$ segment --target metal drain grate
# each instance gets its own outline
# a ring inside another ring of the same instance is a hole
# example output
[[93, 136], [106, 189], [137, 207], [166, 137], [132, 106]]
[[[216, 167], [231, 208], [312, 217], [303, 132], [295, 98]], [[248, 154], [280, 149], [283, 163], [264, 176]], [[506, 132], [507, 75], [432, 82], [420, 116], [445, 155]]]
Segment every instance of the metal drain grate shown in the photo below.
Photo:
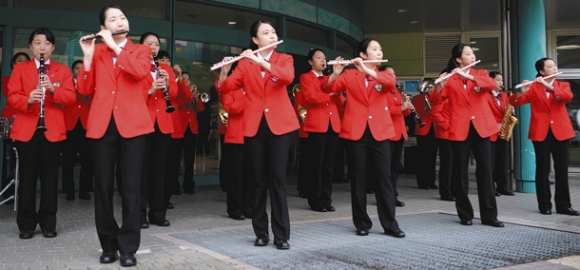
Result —
[[369, 235], [365, 237], [355, 236], [352, 221], [329, 222], [291, 226], [290, 251], [279, 251], [271, 244], [266, 247], [253, 247], [254, 238], [252, 228], [208, 231], [174, 234], [172, 236], [254, 266], [265, 269], [486, 269], [533, 262], [580, 254], [580, 234], [545, 229], [521, 225], [507, 224], [505, 228], [496, 228], [481, 225], [477, 220], [473, 226], [460, 226], [457, 216], [433, 213], [397, 217], [402, 230], [408, 234], [406, 238], [398, 239], [384, 235], [377, 219], [373, 220], [375, 226]]

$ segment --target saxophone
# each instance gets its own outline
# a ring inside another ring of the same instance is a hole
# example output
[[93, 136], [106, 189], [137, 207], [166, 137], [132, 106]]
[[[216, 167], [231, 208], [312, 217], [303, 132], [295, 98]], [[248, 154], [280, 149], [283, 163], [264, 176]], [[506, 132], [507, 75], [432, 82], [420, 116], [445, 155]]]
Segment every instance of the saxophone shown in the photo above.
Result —
[[[300, 119], [301, 123], [304, 123], [306, 118], [307, 113], [307, 109], [303, 107], [300, 105], [298, 105], [298, 111], [297, 113]], [[301, 92], [300, 84], [295, 84], [292, 89], [292, 93], [294, 97], [300, 92]]]
[[518, 123], [518, 119], [511, 114], [512, 109], [513, 107], [512, 105], [508, 103], [505, 109], [504, 115], [502, 119], [502, 127], [499, 132], [498, 135], [500, 138], [506, 141], [509, 141], [512, 135], [513, 130], [514, 126]]

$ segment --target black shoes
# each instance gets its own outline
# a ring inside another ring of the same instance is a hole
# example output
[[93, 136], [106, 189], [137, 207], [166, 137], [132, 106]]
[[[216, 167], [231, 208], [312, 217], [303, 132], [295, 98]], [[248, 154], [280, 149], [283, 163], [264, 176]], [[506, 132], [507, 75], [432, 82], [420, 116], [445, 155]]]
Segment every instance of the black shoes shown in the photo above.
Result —
[[153, 224], [159, 226], [165, 227], [170, 226], [170, 222], [169, 221], [165, 219], [157, 220], [150, 219], [150, 222], [148, 223]]
[[430, 189], [429, 186], [418, 186], [419, 189], [429, 190]]
[[463, 226], [464, 225], [469, 226], [473, 224], [471, 220], [469, 220], [461, 219], [460, 222]]
[[500, 195], [502, 194], [497, 191], [494, 192], [496, 197], [502, 196]]
[[504, 227], [504, 223], [497, 220], [492, 220], [494, 221], [484, 221], [486, 222], [482, 221], [482, 223], [483, 225], [487, 225], [495, 227], [502, 228]]
[[329, 205], [325, 207], [326, 211], [328, 212], [332, 212], [336, 211], [335, 207], [331, 206], [333, 205]]
[[66, 200], [69, 201], [74, 201], [75, 199], [75, 194], [73, 193], [67, 193]]
[[362, 228], [358, 228], [356, 232], [356, 235], [363, 236], [367, 236], [369, 234], [369, 230], [367, 229]]
[[509, 196], [515, 196], [515, 193], [511, 191], [503, 189], [496, 189], [496, 196], [498, 192], [500, 194], [502, 195]]
[[166, 209], [174, 209], [174, 205], [170, 202], [166, 205]]
[[256, 246], [266, 246], [268, 244], [269, 240], [269, 238], [267, 234], [266, 235], [258, 236], [254, 244]]
[[551, 210], [540, 210], [540, 213], [544, 215], [551, 215], [552, 214]]
[[430, 187], [428, 188], [433, 189], [438, 189], [438, 186], [434, 184], [428, 186]]
[[580, 214], [580, 212], [575, 210], [571, 208], [566, 208], [568, 209], [561, 209], [556, 211], [557, 213], [562, 214], [574, 216], [579, 216]]
[[123, 267], [135, 266], [137, 262], [137, 261], [133, 253], [120, 253], [119, 259], [120, 261], [120, 265]]
[[180, 190], [176, 190], [178, 191], [174, 191], [172, 195], [181, 195], [182, 194]]
[[318, 212], [327, 212], [327, 209], [322, 206], [317, 206], [319, 207], [311, 207], [311, 210]]
[[398, 201], [398, 197], [397, 199], [396, 197], [395, 204], [397, 207], [401, 207], [405, 206], [405, 203], [399, 200]]
[[111, 251], [103, 251], [101, 256], [100, 257], [100, 263], [107, 264], [115, 262], [117, 259], [117, 251], [115, 250]]
[[189, 194], [195, 194], [195, 190], [191, 189], [193, 190], [188, 190], [184, 191], [184, 193]]
[[57, 232], [54, 230], [48, 230], [42, 229], [42, 233], [45, 238], [55, 238], [57, 236]]
[[21, 231], [19, 234], [19, 238], [22, 239], [29, 239], [33, 238], [34, 234], [34, 231]]
[[149, 223], [145, 220], [146, 221], [141, 221], [141, 229], [145, 229], [149, 228]]
[[454, 201], [456, 200], [455, 197], [454, 197], [451, 195], [442, 195], [441, 198], [441, 200], [446, 201]]
[[91, 196], [86, 192], [83, 192], [79, 193], [79, 199], [84, 200], [90, 200], [91, 198]]
[[246, 217], [245, 216], [242, 211], [237, 211], [228, 215], [231, 219], [238, 220], [245, 220]]
[[285, 240], [274, 239], [274, 245], [275, 245], [277, 249], [282, 250], [288, 250], [290, 247], [287, 241]]
[[405, 237], [405, 233], [401, 230], [397, 228], [398, 229], [392, 230], [389, 229], [385, 230], [385, 234], [398, 238], [403, 238]]

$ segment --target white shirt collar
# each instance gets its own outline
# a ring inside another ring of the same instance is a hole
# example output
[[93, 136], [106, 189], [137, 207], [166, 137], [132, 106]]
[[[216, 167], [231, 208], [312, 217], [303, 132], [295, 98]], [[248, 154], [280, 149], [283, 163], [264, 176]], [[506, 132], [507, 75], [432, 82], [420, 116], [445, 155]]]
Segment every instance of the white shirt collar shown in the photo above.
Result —
[[317, 71], [311, 70], [315, 75], [317, 77], [323, 76], [323, 73], [318, 74], [318, 73], [315, 72]]
[[[35, 57], [34, 59], [36, 66], [37, 70], [40, 66], [40, 64], [39, 59], [38, 61]], [[50, 64], [50, 59], [46, 60], [45, 61], [44, 63], [45, 65]]]
[[273, 50], [265, 57], [261, 57], [263, 56], [259, 53], [257, 53], [258, 58], [264, 60], [269, 61], [269, 59], [270, 59], [272, 55], [274, 50]]

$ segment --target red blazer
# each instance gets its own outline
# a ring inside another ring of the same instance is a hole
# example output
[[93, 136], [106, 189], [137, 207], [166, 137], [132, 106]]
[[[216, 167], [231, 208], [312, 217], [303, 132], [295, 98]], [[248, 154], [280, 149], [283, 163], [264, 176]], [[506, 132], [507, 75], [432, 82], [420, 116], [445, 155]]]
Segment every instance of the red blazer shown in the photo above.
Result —
[[313, 132], [324, 133], [328, 131], [329, 121], [334, 132], [339, 133], [341, 128], [341, 121], [336, 103], [340, 103], [342, 96], [339, 92], [331, 96], [327, 93], [322, 92], [322, 86], [326, 84], [328, 80], [328, 76], [324, 76], [321, 82], [314, 72], [310, 71], [301, 75], [300, 80], [301, 91], [303, 92], [307, 110], [307, 116], [304, 125], [304, 130], [307, 132]]
[[240, 60], [237, 67], [229, 77], [225, 80], [221, 86], [215, 86], [225, 92], [237, 90], [243, 88], [246, 92], [246, 96], [248, 99], [248, 106], [244, 112], [245, 125], [244, 135], [247, 137], [252, 137], [256, 135], [263, 116], [264, 116], [269, 127], [273, 134], [279, 135], [286, 134], [300, 128], [297, 117], [292, 108], [292, 104], [288, 95], [287, 87], [294, 79], [294, 62], [292, 56], [273, 51], [269, 60], [271, 67], [271, 72], [266, 71], [262, 78], [260, 66], [253, 64], [247, 59]]
[[[16, 114], [16, 110], [7, 103], [6, 103], [4, 108], [0, 116], [2, 118], [13, 118]], [[8, 84], [10, 77], [11, 76], [6, 76], [2, 78], [2, 92], [6, 98], [7, 96], [8, 98]]]
[[[299, 105], [304, 108], [308, 108], [307, 107], [304, 97], [304, 94], [302, 90], [302, 88], [300, 92], [295, 93], [293, 106], [295, 114], [298, 116], [299, 114], [299, 109], [298, 105]], [[304, 129], [304, 124], [300, 120], [299, 125], [299, 138], [308, 138], [308, 134]], [[307, 110], [307, 115], [305, 119], [306, 122], [308, 117], [308, 112]]]
[[[8, 102], [16, 111], [16, 116], [11, 131], [10, 138], [17, 141], [26, 142], [30, 141], [35, 132], [38, 123], [40, 107], [38, 101], [30, 105], [28, 103], [30, 92], [38, 87], [38, 72], [35, 61], [33, 60], [15, 66], [8, 84]], [[54, 87], [54, 95], [47, 90], [44, 103], [45, 123], [47, 130], [44, 134], [48, 141], [53, 142], [62, 141], [66, 139], [66, 130], [64, 120], [64, 114], [63, 105], [73, 104], [76, 99], [76, 95], [74, 89], [72, 76], [68, 67], [50, 60], [50, 68], [47, 74]]]
[[75, 92], [77, 93], [77, 97], [72, 105], [66, 105], [64, 108], [64, 113], [66, 130], [70, 131], [74, 129], [80, 117], [81, 124], [85, 131], [87, 127], [88, 117], [90, 109], [90, 102], [88, 105], [85, 100], [79, 99], [79, 96], [77, 86], [73, 78], [73, 84], [75, 87]]
[[[449, 98], [449, 140], [456, 141], [466, 141], [468, 134], [471, 122], [481, 138], [486, 138], [498, 133], [499, 129], [493, 118], [487, 99], [490, 91], [494, 89], [495, 85], [494, 79], [489, 76], [487, 70], [479, 70], [471, 69], [469, 73], [475, 78], [475, 81], [468, 80], [465, 88], [460, 77], [455, 75], [450, 77], [438, 96], [434, 100], [433, 104], [437, 104]], [[479, 89], [478, 93], [475, 89]]]
[[[196, 116], [197, 114], [193, 106], [193, 100], [190, 96], [184, 99], [185, 101], [179, 110], [180, 119], [182, 128], [184, 132], [189, 128], [193, 134], [198, 134], [198, 122]], [[206, 108], [199, 98], [196, 103], [199, 111], [202, 111]]]
[[347, 94], [347, 103], [340, 131], [339, 137], [351, 140], [358, 140], [362, 138], [364, 132], [368, 125], [373, 138], [378, 141], [384, 141], [395, 136], [395, 129], [391, 117], [385, 94], [390, 93], [395, 88], [396, 80], [393, 75], [386, 71], [377, 71], [378, 79], [369, 81], [368, 86], [365, 85], [365, 78], [366, 74], [354, 69], [347, 69], [338, 78], [328, 85], [323, 86], [324, 92], [342, 92], [346, 90]]
[[[449, 140], [449, 103], [447, 98], [438, 104], [432, 104], [429, 114], [433, 122], [433, 126], [436, 138]], [[428, 99], [431, 104], [437, 96], [436, 91], [432, 91], [429, 95]]]
[[395, 135], [388, 139], [394, 141], [398, 141], [402, 138], [408, 141], [408, 136], [404, 117], [409, 115], [411, 113], [411, 109], [407, 109], [404, 111], [402, 111], [402, 105], [404, 101], [399, 91], [394, 88], [391, 93], [387, 93], [386, 97], [387, 99], [387, 103], [391, 116], [395, 131]]
[[185, 129], [181, 121], [181, 109], [185, 107], [184, 103], [191, 98], [191, 92], [190, 88], [186, 85], [184, 81], [180, 81], [176, 83], [178, 89], [176, 98], [171, 101], [173, 106], [178, 110], [170, 114], [172, 120], [174, 132], [170, 136], [174, 139], [184, 138]]
[[244, 144], [244, 109], [246, 105], [247, 100], [245, 91], [240, 89], [241, 90], [233, 91], [221, 94], [221, 101], [223, 106], [225, 110], [228, 114], [228, 125], [225, 130], [225, 135], [224, 142], [232, 144]]
[[[145, 91], [145, 95], [147, 103], [147, 107], [153, 123], [157, 122], [158, 126], [162, 134], [169, 134], [174, 132], [173, 122], [171, 114], [178, 114], [177, 109], [172, 113], [166, 113], [166, 104], [163, 92], [160, 88], [153, 94], [149, 96]], [[171, 67], [165, 64], [159, 63], [159, 68], [165, 70], [169, 74], [169, 78], [167, 79], [168, 85], [168, 93], [170, 100], [176, 100], [178, 89], [173, 70]], [[143, 86], [148, 92], [154, 80], [150, 74], [146, 79], [142, 80]]]
[[425, 126], [421, 127], [418, 124], [415, 120], [415, 135], [426, 136], [429, 132], [431, 128], [433, 121], [432, 117], [429, 110], [430, 110], [427, 105], [426, 98], [424, 94], [418, 94], [413, 97], [412, 102], [416, 112], [420, 117], [420, 118], [425, 124]]
[[[502, 123], [503, 118], [505, 111], [506, 108], [509, 101], [506, 93], [504, 92], [500, 92], [499, 94], [500, 104], [498, 105], [496, 97], [495, 96], [494, 97], [492, 91], [488, 96], [488, 103], [493, 115], [495, 123], [500, 124]], [[498, 133], [497, 133], [490, 136], [490, 140], [493, 142], [497, 141], [498, 137]]]
[[554, 92], [550, 92], [550, 98], [547, 98], [545, 89], [540, 83], [533, 83], [530, 87], [529, 91], [524, 94], [518, 99], [516, 93], [510, 97], [510, 103], [515, 106], [520, 106], [527, 103], [531, 104], [531, 117], [528, 138], [533, 141], [544, 141], [550, 127], [556, 139], [560, 141], [566, 140], [575, 137], [574, 131], [566, 109], [566, 104], [572, 100], [573, 96], [569, 83], [556, 81], [552, 85], [554, 88]]
[[148, 114], [147, 105], [143, 96], [144, 89], [141, 81], [150, 76], [151, 54], [151, 49], [144, 45], [134, 44], [128, 39], [125, 46], [113, 65], [112, 51], [103, 43], [95, 45], [93, 60], [89, 72], [82, 68], [78, 77], [78, 90], [80, 94], [93, 97], [87, 125], [87, 137], [95, 139], [103, 137], [113, 116], [119, 133], [124, 138], [130, 138], [154, 132], [153, 124]]

